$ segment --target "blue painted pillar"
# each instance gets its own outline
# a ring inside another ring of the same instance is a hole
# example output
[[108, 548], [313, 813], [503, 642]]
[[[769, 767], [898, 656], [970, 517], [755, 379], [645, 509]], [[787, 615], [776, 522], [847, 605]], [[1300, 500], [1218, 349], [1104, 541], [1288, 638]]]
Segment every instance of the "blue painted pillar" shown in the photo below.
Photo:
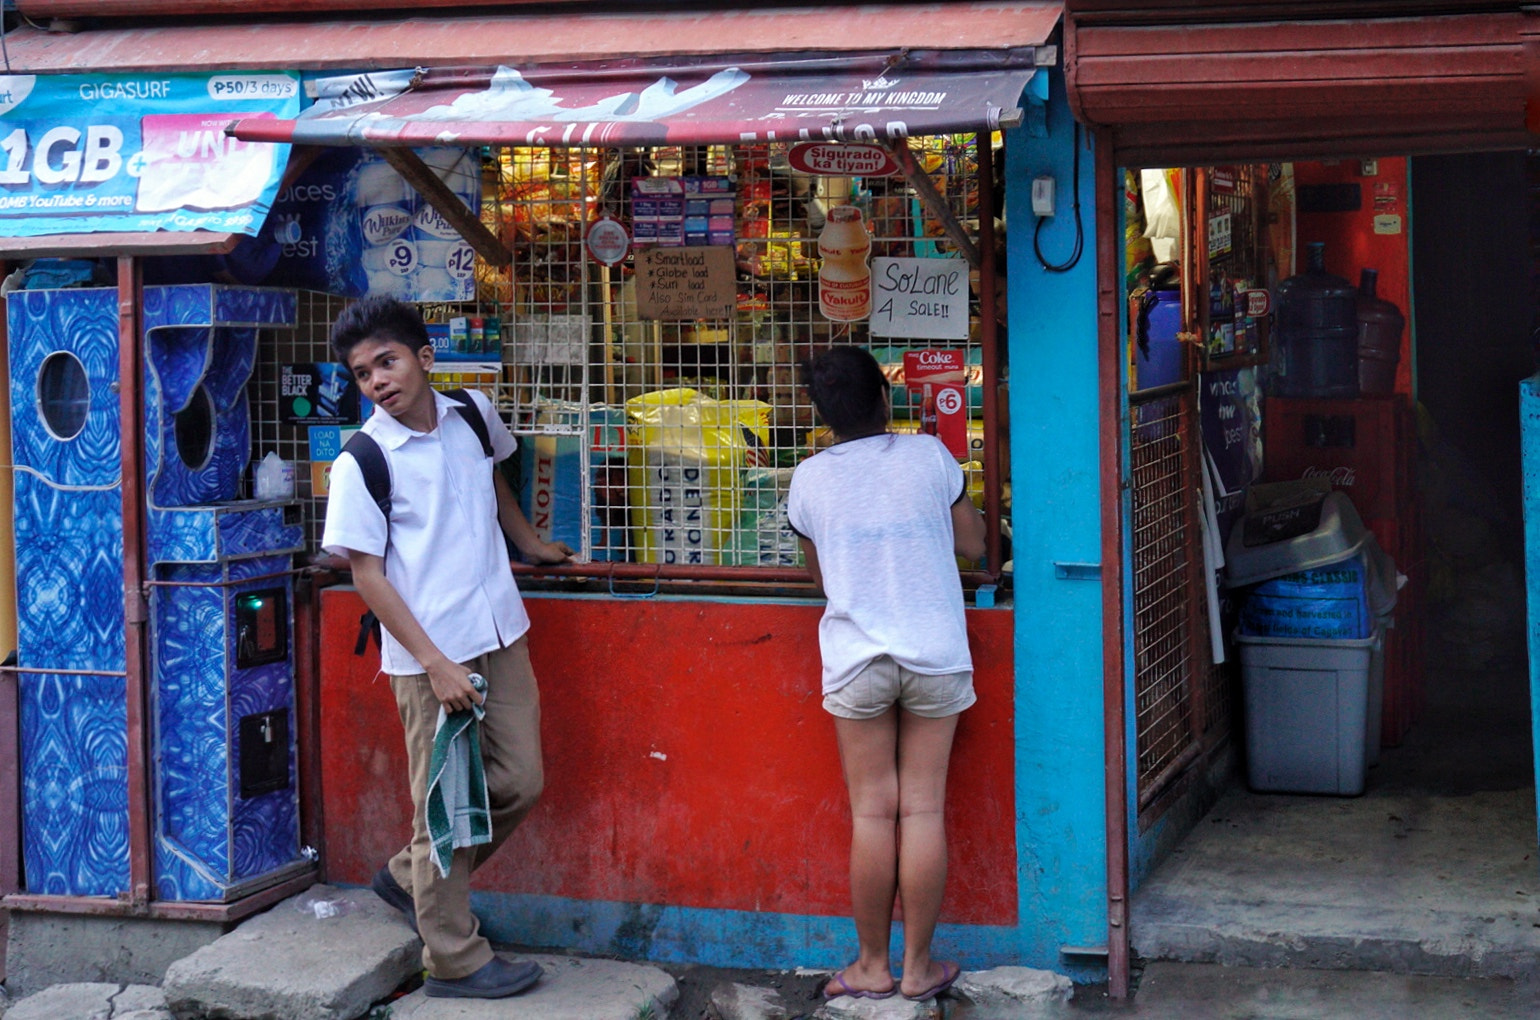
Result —
[[[1081, 978], [1100, 976], [1096, 959], [1062, 955], [1062, 947], [1104, 947], [1107, 938], [1102, 679], [1102, 589], [1094, 570], [1061, 569], [1060, 564], [1098, 564], [1100, 560], [1094, 160], [1089, 134], [1076, 131], [1066, 103], [1062, 73], [1052, 72], [1044, 138], [1019, 130], [1007, 137], [1005, 168], [1009, 289], [1009, 404], [1016, 637], [1017, 834], [1023, 964], [1060, 970]], [[1057, 213], [1039, 227], [1031, 209], [1031, 181], [1044, 173], [1056, 179]], [[1061, 272], [1046, 267], [1067, 263], [1078, 246], [1079, 261]], [[1080, 225], [1073, 208], [1079, 195]]]
[[[1522, 488], [1525, 540], [1525, 565], [1527, 604], [1527, 634], [1529, 653], [1533, 733], [1540, 733], [1540, 594], [1536, 588], [1540, 581], [1540, 374], [1520, 382], [1520, 405]], [[1534, 748], [1536, 759], [1536, 774], [1540, 776], [1540, 741], [1536, 741]]]

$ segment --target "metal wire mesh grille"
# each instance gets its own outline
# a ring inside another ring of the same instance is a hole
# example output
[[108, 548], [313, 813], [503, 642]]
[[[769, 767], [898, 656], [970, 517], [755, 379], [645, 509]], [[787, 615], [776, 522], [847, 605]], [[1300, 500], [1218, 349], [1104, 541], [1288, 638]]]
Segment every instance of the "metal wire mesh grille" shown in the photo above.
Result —
[[[329, 325], [346, 304], [345, 300], [310, 291], [301, 291], [298, 296], [298, 328], [266, 331], [258, 337], [258, 356], [250, 384], [253, 413], [252, 420], [254, 462], [271, 450], [295, 466], [296, 498], [302, 508], [310, 549], [319, 548], [321, 525], [324, 519], [324, 494], [318, 494], [314, 485], [308, 432], [305, 428], [281, 423], [274, 409], [280, 407], [282, 366], [331, 361], [328, 340]], [[320, 464], [318, 469], [324, 473], [328, 465]]]
[[1189, 484], [1190, 395], [1180, 393], [1132, 405], [1132, 452], [1134, 646], [1137, 768], [1141, 795], [1193, 742], [1191, 682], [1196, 674], [1192, 653], [1191, 585], [1195, 582], [1189, 504], [1192, 497]]
[[[482, 160], [483, 221], [513, 255], [506, 270], [477, 261], [474, 302], [420, 306], [433, 328], [453, 328], [434, 380], [444, 388], [472, 385], [489, 393], [522, 441], [516, 479], [535, 527], [580, 549], [580, 560], [771, 566], [799, 566], [800, 550], [785, 521], [784, 498], [794, 464], [822, 443], [797, 367], [817, 349], [844, 342], [871, 348], [894, 384], [894, 429], [915, 430], [921, 407], [902, 387], [904, 350], [939, 347], [962, 349], [968, 366], [970, 488], [982, 499], [984, 374], [977, 322], [977, 276], [959, 256], [937, 219], [900, 177], [823, 177], [791, 172], [784, 145], [615, 150], [506, 147], [486, 151]], [[857, 206], [872, 237], [871, 256], [955, 258], [968, 299], [964, 339], [898, 339], [875, 336], [868, 322], [834, 323], [820, 312], [818, 238], [828, 209], [847, 204]], [[706, 215], [707, 235], [693, 235], [692, 206], [682, 220], [685, 244], [706, 238], [729, 254], [735, 275], [731, 314], [695, 320], [644, 316], [635, 270], [637, 253], [669, 226], [650, 204], [660, 183], [721, 189]], [[975, 139], [971, 136], [912, 140], [911, 146], [953, 215], [976, 238], [979, 195]], [[301, 326], [259, 369], [258, 399], [266, 402], [284, 361], [326, 361], [325, 330], [343, 303], [318, 296], [302, 301]], [[267, 422], [258, 430], [258, 455], [271, 448], [295, 463], [312, 521], [324, 517], [323, 497], [311, 489], [304, 430]], [[590, 224], [607, 215], [621, 223], [636, 241], [630, 254], [611, 266], [592, 258], [583, 241]]]
[[1218, 737], [1228, 732], [1233, 720], [1232, 713], [1236, 683], [1236, 672], [1232, 664], [1226, 663], [1217, 664], [1210, 662], [1203, 674], [1203, 700], [1204, 732], [1206, 736]]

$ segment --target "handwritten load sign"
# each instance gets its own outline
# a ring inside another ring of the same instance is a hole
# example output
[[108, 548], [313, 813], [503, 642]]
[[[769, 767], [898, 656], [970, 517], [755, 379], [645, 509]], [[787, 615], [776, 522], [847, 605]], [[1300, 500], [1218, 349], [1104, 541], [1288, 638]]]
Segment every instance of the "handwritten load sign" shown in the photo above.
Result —
[[960, 259], [878, 258], [872, 260], [872, 311], [868, 322], [873, 336], [933, 339], [967, 339], [969, 335], [969, 280], [967, 263]]
[[642, 318], [679, 321], [724, 318], [732, 315], [736, 306], [734, 249], [726, 246], [664, 247], [643, 249], [636, 252], [636, 273], [638, 312]]

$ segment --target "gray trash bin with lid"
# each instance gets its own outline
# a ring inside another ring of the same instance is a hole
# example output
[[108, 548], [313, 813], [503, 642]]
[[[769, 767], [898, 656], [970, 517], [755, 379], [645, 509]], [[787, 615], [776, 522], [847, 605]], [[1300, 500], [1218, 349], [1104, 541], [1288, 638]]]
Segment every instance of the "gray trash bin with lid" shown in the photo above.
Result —
[[1383, 678], [1383, 632], [1394, 610], [1396, 587], [1395, 566], [1363, 525], [1350, 500], [1323, 480], [1252, 486], [1245, 516], [1234, 525], [1226, 546], [1227, 587], [1243, 590], [1242, 626], [1236, 636], [1243, 676], [1249, 785], [1257, 791], [1354, 795], [1363, 792], [1366, 768], [1378, 760]]

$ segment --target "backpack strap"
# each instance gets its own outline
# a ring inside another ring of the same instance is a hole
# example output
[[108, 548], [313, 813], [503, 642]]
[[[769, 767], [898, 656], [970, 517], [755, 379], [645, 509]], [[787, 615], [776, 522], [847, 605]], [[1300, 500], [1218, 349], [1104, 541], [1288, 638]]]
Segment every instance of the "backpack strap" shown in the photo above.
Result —
[[484, 456], [490, 458], [494, 455], [491, 440], [486, 422], [481, 413], [479, 407], [473, 400], [467, 390], [462, 388], [444, 392], [445, 396], [459, 405], [457, 409], [480, 441]]
[[376, 440], [367, 433], [360, 431], [354, 433], [343, 447], [343, 452], [350, 454], [358, 465], [368, 494], [388, 523], [390, 515], [392, 488], [389, 466], [383, 451]]
[[[359, 468], [368, 494], [386, 521], [388, 546], [388, 537], [392, 487], [389, 466], [383, 451], [376, 440], [365, 432], [354, 432], [342, 449], [352, 456]], [[360, 657], [366, 653], [370, 636], [374, 636], [376, 647], [380, 646], [380, 624], [373, 611], [369, 610], [361, 616], [354, 654]]]

